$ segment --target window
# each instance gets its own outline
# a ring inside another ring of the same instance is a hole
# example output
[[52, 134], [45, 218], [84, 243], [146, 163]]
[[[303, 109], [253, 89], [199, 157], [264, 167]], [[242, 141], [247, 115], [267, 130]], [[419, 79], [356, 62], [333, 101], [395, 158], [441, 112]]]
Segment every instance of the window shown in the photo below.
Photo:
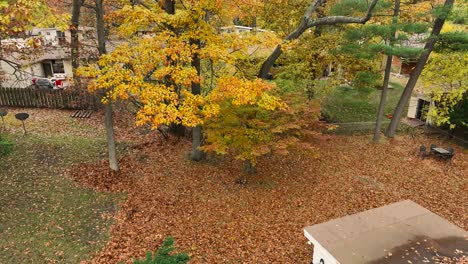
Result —
[[51, 64], [50, 62], [44, 62], [42, 63], [44, 72], [44, 77], [49, 78], [53, 76], [53, 74]]
[[44, 61], [42, 64], [44, 72], [44, 76], [47, 78], [49, 78], [54, 76], [54, 74], [65, 74], [65, 72], [64, 65], [62, 60], [53, 60], [51, 61]]
[[53, 61], [52, 63], [53, 73], [56, 74], [63, 74], [65, 73], [64, 66], [63, 62], [61, 61]]

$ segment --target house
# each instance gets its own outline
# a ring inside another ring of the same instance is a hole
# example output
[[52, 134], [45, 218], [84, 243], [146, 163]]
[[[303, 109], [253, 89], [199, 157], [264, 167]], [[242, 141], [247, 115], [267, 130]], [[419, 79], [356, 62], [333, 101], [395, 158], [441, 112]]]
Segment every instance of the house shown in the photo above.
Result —
[[[69, 30], [64, 32], [55, 28], [35, 28], [27, 32], [27, 39], [9, 39], [1, 40], [2, 49], [8, 49], [8, 47], [15, 46], [14, 51], [8, 52], [4, 52], [3, 56], [0, 60], [0, 87], [7, 87], [25, 88], [31, 86], [36, 78], [48, 78], [59, 83], [63, 87], [67, 87], [73, 77], [73, 71], [71, 63], [71, 59], [69, 43], [71, 42], [71, 34]], [[87, 59], [92, 58], [97, 58], [96, 51], [89, 47], [93, 46], [94, 29], [87, 27], [80, 27], [79, 34], [79, 39], [82, 43], [86, 43], [88, 48], [82, 50], [82, 56]], [[29, 44], [27, 43], [32, 39], [40, 45], [41, 49], [35, 48], [28, 51]]]
[[64, 86], [68, 86], [68, 81], [73, 77], [71, 63], [70, 54], [66, 49], [58, 47], [59, 48], [49, 48], [44, 52], [42, 54], [29, 56], [19, 53], [10, 54], [0, 61], [0, 86], [5, 87], [25, 88], [31, 86], [35, 78], [46, 78], [60, 80]]
[[41, 37], [45, 45], [50, 45], [55, 46], [62, 45], [66, 45], [65, 32], [55, 28], [33, 28], [33, 29], [27, 32], [30, 38], [31, 37]]
[[397, 73], [399, 75], [410, 75], [413, 71], [415, 69], [418, 58], [408, 57], [403, 57], [393, 56], [392, 61], [392, 65], [393, 71]]
[[[417, 56], [413, 57], [414, 56], [393, 56], [392, 61], [392, 71], [400, 75], [408, 75], [412, 73], [416, 66], [418, 58]], [[414, 34], [408, 37], [408, 39], [402, 41], [401, 44], [402, 47], [406, 47], [414, 49], [422, 49], [424, 46], [425, 38], [427, 38], [427, 35], [423, 33], [424, 34]], [[385, 59], [382, 61], [386, 61], [386, 57]]]
[[433, 105], [431, 102], [431, 98], [428, 96], [424, 94], [417, 94], [419, 95], [412, 96], [409, 101], [407, 116], [409, 118], [418, 120], [428, 125], [431, 124], [430, 118], [428, 117], [428, 113], [430, 109]]

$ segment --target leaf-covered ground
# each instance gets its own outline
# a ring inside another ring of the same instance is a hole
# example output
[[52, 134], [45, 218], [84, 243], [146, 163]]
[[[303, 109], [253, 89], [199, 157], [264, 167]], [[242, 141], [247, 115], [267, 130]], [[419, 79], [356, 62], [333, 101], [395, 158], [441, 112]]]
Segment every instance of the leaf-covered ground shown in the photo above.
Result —
[[[69, 118], [69, 112], [44, 110], [21, 109], [9, 109], [10, 113], [6, 116], [3, 136], [15, 141], [14, 151], [7, 156], [0, 157], [0, 263], [75, 263], [91, 257], [93, 253], [101, 248], [107, 240], [108, 229], [112, 221], [111, 215], [116, 211], [118, 202], [122, 195], [98, 193], [80, 186], [65, 176], [65, 170], [73, 165], [102, 159], [105, 145], [102, 134], [91, 125]], [[28, 112], [32, 116], [26, 121], [27, 135], [23, 136], [21, 123], [13, 117], [17, 112]]]
[[431, 158], [421, 159], [418, 155], [420, 145], [436, 143], [444, 145], [451, 144], [432, 137], [416, 134], [415, 138], [403, 136], [378, 144], [371, 143], [369, 136], [325, 136], [318, 139], [308, 139], [320, 149], [318, 158], [297, 151], [286, 157], [267, 157], [259, 162], [257, 175], [249, 176], [247, 184], [241, 186], [238, 179], [244, 177], [241, 163], [229, 158], [212, 157], [202, 163], [193, 163], [186, 158], [191, 145], [185, 140], [162, 141], [156, 138], [128, 146], [127, 153], [122, 159], [122, 172], [117, 175], [107, 174], [106, 163], [82, 165], [74, 171], [75, 180], [99, 190], [128, 192], [128, 199], [122, 206], [111, 229], [111, 240], [91, 262], [98, 263], [113, 263], [130, 260], [144, 255], [147, 250], [155, 250], [166, 236], [175, 236], [178, 250], [189, 253], [193, 263], [308, 263], [312, 255], [312, 247], [306, 244], [303, 227], [405, 199], [410, 199], [466, 229], [468, 225], [467, 193], [468, 187], [468, 153], [461, 148], [455, 147], [457, 153], [452, 161], [447, 162]]
[[[318, 149], [319, 157], [296, 151], [289, 156], [268, 157], [259, 161], [257, 175], [249, 176], [247, 184], [241, 186], [238, 179], [244, 177], [241, 163], [226, 157], [211, 157], [200, 163], [191, 162], [186, 156], [191, 144], [183, 139], [162, 140], [157, 134], [141, 128], [134, 129], [125, 115], [117, 115], [116, 122], [122, 171], [118, 174], [109, 173], [106, 166], [101, 113], [95, 113], [91, 119], [77, 120], [69, 118], [70, 111], [35, 110], [28, 125], [31, 139], [17, 145], [14, 153], [23, 153], [29, 162], [15, 168], [5, 167], [6, 161], [20, 165], [21, 155], [14, 154], [1, 159], [0, 226], [0, 262], [19, 263], [34, 255], [34, 263], [51, 261], [73, 263], [85, 258], [94, 263], [109, 263], [128, 262], [145, 254], [147, 250], [155, 250], [168, 235], [176, 238], [177, 250], [189, 253], [193, 263], [309, 263], [313, 248], [308, 245], [303, 233], [303, 227], [404, 199], [411, 199], [463, 228], [468, 228], [468, 198], [465, 194], [468, 189], [468, 153], [455, 145], [456, 155], [450, 163], [430, 158], [418, 158], [419, 144], [454, 145], [431, 136], [416, 134], [415, 138], [404, 136], [378, 144], [370, 143], [370, 136], [325, 136], [309, 139]], [[93, 241], [101, 241], [105, 238], [107, 222], [102, 220], [113, 215], [111, 209], [115, 204], [115, 196], [106, 193], [126, 193], [126, 198], [120, 205], [109, 234], [110, 240], [99, 252]], [[20, 125], [9, 119], [11, 131], [19, 138]], [[77, 182], [98, 192], [72, 185], [67, 177], [73, 177]]]

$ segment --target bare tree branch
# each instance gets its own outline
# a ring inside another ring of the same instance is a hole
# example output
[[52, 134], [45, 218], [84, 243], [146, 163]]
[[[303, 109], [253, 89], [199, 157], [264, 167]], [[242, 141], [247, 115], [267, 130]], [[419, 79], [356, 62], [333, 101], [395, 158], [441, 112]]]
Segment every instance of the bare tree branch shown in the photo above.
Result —
[[[330, 16], [319, 18], [313, 19], [312, 15], [317, 9], [321, 4], [323, 0], [314, 0], [309, 6], [305, 12], [297, 28], [286, 37], [284, 41], [293, 40], [299, 38], [306, 30], [313, 27], [326, 25], [349, 24], [364, 24], [371, 18], [373, 10], [374, 10], [377, 4], [378, 0], [372, 0], [369, 6], [365, 16], [361, 17], [334, 16]], [[281, 44], [279, 44], [265, 61], [262, 65], [258, 76], [263, 79], [266, 79], [270, 70], [274, 63], [280, 56], [283, 52], [281, 49]]]

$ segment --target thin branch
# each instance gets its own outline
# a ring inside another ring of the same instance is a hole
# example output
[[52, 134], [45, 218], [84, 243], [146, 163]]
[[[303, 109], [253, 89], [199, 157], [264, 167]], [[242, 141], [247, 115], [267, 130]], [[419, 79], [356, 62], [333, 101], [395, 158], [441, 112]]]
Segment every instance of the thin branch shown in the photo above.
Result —
[[365, 16], [363, 17], [358, 17], [336, 16], [331, 16], [308, 21], [307, 24], [307, 28], [323, 25], [330, 25], [343, 24], [358, 23], [362, 24], [365, 23], [371, 18], [373, 9], [374, 9], [378, 1], [379, 0], [373, 0], [370, 5]]
[[322, 1], [323, 0], [315, 0], [307, 9], [304, 14], [304, 18], [307, 19], [309, 19], [318, 7], [321, 5]]

